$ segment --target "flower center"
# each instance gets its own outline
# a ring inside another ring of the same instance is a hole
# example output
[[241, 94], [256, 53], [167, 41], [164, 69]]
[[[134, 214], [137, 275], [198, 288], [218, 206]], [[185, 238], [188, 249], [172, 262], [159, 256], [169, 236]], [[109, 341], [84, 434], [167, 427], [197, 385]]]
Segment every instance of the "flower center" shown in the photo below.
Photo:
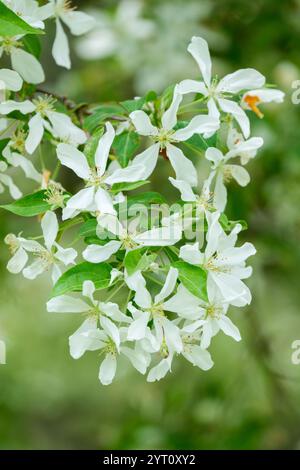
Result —
[[108, 175], [104, 174], [101, 176], [98, 175], [97, 168], [91, 168], [90, 171], [90, 175], [89, 179], [86, 184], [87, 187], [91, 186], [100, 187], [104, 189], [106, 189], [108, 188], [104, 181]]
[[248, 106], [259, 118], [263, 118], [264, 116], [262, 112], [259, 109], [257, 105], [261, 102], [260, 98], [258, 96], [246, 95], [244, 98], [244, 100]]
[[157, 304], [153, 304], [150, 308], [149, 311], [151, 314], [153, 318], [160, 318], [165, 316], [164, 311], [164, 305], [161, 303]]
[[4, 241], [8, 246], [8, 248], [10, 252], [12, 255], [18, 250], [20, 246], [20, 242], [17, 237], [13, 234], [9, 234], [5, 237]]
[[58, 183], [52, 182], [48, 187], [46, 191], [45, 196], [46, 196], [44, 200], [50, 205], [55, 207], [59, 207], [63, 208], [64, 206], [64, 191], [61, 185]]
[[120, 237], [120, 240], [121, 238], [123, 248], [128, 249], [132, 249], [138, 246], [136, 242], [131, 238], [129, 234], [125, 234], [127, 235]]
[[167, 131], [163, 129], [160, 129], [158, 135], [153, 137], [154, 141], [160, 144], [160, 149], [162, 150], [166, 147], [167, 143], [173, 142], [175, 141], [172, 137], [172, 136], [175, 132], [176, 131], [172, 130]]
[[26, 136], [25, 132], [21, 129], [19, 129], [14, 135], [11, 140], [11, 144], [10, 145], [12, 149], [16, 150], [20, 153], [22, 154], [25, 153], [25, 142]]
[[10, 54], [13, 48], [22, 47], [22, 46], [21, 42], [17, 41], [14, 37], [4, 37], [2, 38], [1, 39], [1, 45], [3, 49], [3, 50], [6, 54]]
[[113, 354], [111, 355], [116, 356], [117, 352], [117, 349], [115, 344], [111, 338], [108, 338], [106, 342], [106, 347], [105, 345], [104, 352], [107, 354]]
[[49, 266], [54, 263], [54, 257], [53, 253], [45, 249], [43, 249], [35, 252], [33, 252], [33, 255], [37, 257], [44, 263], [48, 266]]
[[40, 96], [37, 98], [32, 100], [32, 101], [36, 108], [36, 112], [41, 114], [44, 118], [46, 115], [48, 111], [53, 111], [54, 109], [54, 105], [56, 101], [56, 99], [51, 96]]
[[225, 258], [223, 258], [215, 254], [207, 260], [205, 264], [203, 265], [204, 269], [208, 270], [209, 271], [215, 272], [230, 273], [230, 268], [227, 266], [221, 265], [223, 266], [218, 265], [219, 260], [220, 261], [224, 262], [225, 260]]
[[213, 318], [219, 319], [221, 316], [223, 311], [222, 308], [216, 305], [210, 304], [206, 309], [206, 318], [210, 317]]
[[60, 0], [56, 5], [55, 12], [56, 16], [60, 16], [61, 14], [73, 11], [78, 7], [72, 5], [72, 1], [70, 0]]

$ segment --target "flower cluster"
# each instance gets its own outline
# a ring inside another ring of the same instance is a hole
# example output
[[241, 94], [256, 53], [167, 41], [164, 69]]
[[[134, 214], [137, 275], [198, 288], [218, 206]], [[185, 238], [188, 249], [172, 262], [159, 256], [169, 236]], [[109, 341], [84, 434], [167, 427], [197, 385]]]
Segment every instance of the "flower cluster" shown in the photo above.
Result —
[[[208, 371], [214, 364], [208, 349], [219, 330], [239, 342], [241, 335], [228, 316], [229, 306], [243, 307], [251, 302], [251, 293], [244, 281], [253, 271], [245, 262], [256, 252], [251, 243], [237, 244], [238, 233], [246, 226], [241, 222], [229, 221], [224, 212], [227, 201], [227, 185], [232, 179], [243, 187], [249, 183], [250, 177], [245, 167], [264, 143], [261, 137], [250, 137], [249, 110], [262, 119], [261, 103], [283, 101], [283, 92], [266, 86], [264, 77], [254, 69], [241, 69], [220, 79], [213, 75], [209, 50], [205, 39], [193, 37], [188, 47], [200, 70], [199, 80], [187, 79], [169, 88], [159, 97], [153, 91], [142, 97], [107, 106], [103, 104], [82, 110], [38, 89], [35, 85], [43, 80], [43, 72], [37, 58], [26, 51], [26, 33], [1, 37], [1, 51], [10, 54], [14, 71], [0, 69], [0, 80], [6, 93], [0, 104], [1, 136], [0, 188], [6, 185], [15, 201], [2, 207], [20, 216], [37, 217], [43, 236], [33, 238], [10, 234], [4, 239], [12, 254], [7, 266], [10, 273], [22, 273], [25, 278], [32, 279], [51, 270], [53, 288], [47, 306], [48, 312], [83, 314], [86, 319], [69, 339], [71, 356], [78, 359], [87, 351], [100, 351], [103, 355], [98, 376], [103, 385], [110, 384], [115, 377], [118, 359], [126, 358], [149, 382], [162, 379], [170, 370], [179, 355], [195, 366]], [[92, 21], [87, 15], [73, 10], [69, 1], [52, 0], [42, 7], [35, 0], [7, 1], [7, 10], [16, 15], [18, 28], [42, 29], [46, 19], [55, 17], [57, 32], [53, 48], [53, 57], [59, 65], [70, 67], [68, 44], [62, 26], [63, 21], [74, 34], [82, 34], [90, 28]], [[159, 165], [161, 187], [165, 186], [165, 173], [178, 195], [178, 201], [170, 206], [161, 193], [141, 190]], [[10, 167], [20, 167], [36, 185], [32, 193], [23, 197], [8, 174]], [[79, 177], [71, 194], [58, 181], [61, 165]], [[45, 142], [55, 149], [55, 159], [50, 151], [42, 160], [38, 172], [30, 159]], [[197, 161], [202, 157], [207, 160], [207, 173], [199, 176]], [[33, 85], [27, 97], [25, 81]]]

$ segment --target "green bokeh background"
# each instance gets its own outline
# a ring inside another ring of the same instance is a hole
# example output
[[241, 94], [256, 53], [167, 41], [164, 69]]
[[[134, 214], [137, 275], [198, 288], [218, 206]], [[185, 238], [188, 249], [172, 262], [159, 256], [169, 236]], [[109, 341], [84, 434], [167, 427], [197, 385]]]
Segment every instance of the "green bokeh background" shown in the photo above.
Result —
[[[239, 344], [221, 334], [213, 340], [211, 352], [216, 365], [211, 371], [203, 372], [180, 360], [175, 361], [173, 372], [159, 383], [150, 384], [125, 363], [120, 365], [117, 378], [110, 387], [102, 387], [97, 380], [99, 361], [96, 353], [88, 353], [76, 362], [68, 354], [68, 337], [80, 324], [81, 316], [48, 314], [45, 308], [50, 286], [47, 276], [31, 282], [7, 273], [5, 268], [9, 255], [2, 241], [0, 254], [1, 272], [0, 295], [0, 337], [7, 343], [7, 365], [0, 365], [0, 449], [90, 449], [265, 449], [300, 448], [300, 367], [291, 363], [292, 342], [300, 338], [300, 256], [299, 239], [300, 217], [299, 207], [300, 185], [300, 105], [292, 104], [292, 82], [300, 77], [300, 0], [257, 0], [253, 2], [239, 0], [197, 1], [187, 0], [183, 1], [144, 1], [144, 15], [156, 23], [158, 33], [145, 44], [134, 44], [143, 58], [143, 65], [125, 65], [117, 53], [102, 60], [82, 61], [73, 53], [73, 69], [67, 72], [54, 66], [49, 52], [51, 45], [48, 39], [44, 45], [43, 64], [49, 79], [44, 88], [69, 95], [76, 101], [98, 102], [130, 98], [140, 92], [137, 76], [143, 66], [151, 84], [151, 69], [155, 82], [169, 70], [173, 82], [183, 78], [197, 78], [197, 68], [187, 54], [190, 70], [170, 66], [185, 52], [190, 36], [202, 34], [211, 40], [216, 73], [222, 74], [243, 67], [255, 67], [268, 77], [268, 82], [275, 83], [287, 93], [284, 105], [264, 106], [265, 118], [261, 121], [252, 116], [253, 135], [263, 135], [266, 146], [248, 166], [252, 179], [248, 187], [244, 189], [231, 184], [227, 214], [231, 219], [248, 219], [250, 229], [242, 236], [256, 245], [258, 254], [251, 260], [255, 273], [249, 283], [253, 291], [253, 302], [249, 308], [232, 310], [232, 317], [241, 330], [243, 341]], [[1, 240], [7, 232], [30, 234], [39, 229], [34, 220], [26, 220], [1, 212]], [[113, 13], [119, 1], [77, 1], [81, 9], [92, 7]], [[161, 179], [168, 176], [168, 168], [163, 168], [155, 175], [154, 188], [161, 189]], [[177, 23], [195, 4], [200, 13], [184, 21]], [[162, 7], [172, 3], [172, 12], [163, 18]], [[26, 184], [16, 171], [16, 180], [25, 192]], [[128, 63], [136, 51], [128, 49]], [[153, 54], [144, 55], [147, 46]], [[176, 45], [172, 54], [168, 44]], [[3, 195], [0, 201], [7, 201], [9, 196]]]

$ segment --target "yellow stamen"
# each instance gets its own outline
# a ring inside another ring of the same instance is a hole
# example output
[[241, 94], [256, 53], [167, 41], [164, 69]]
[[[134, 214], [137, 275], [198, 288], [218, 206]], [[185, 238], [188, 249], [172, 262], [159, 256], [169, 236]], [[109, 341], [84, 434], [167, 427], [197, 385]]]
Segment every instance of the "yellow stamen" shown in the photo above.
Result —
[[258, 104], [259, 104], [261, 100], [260, 99], [258, 96], [246, 95], [244, 99], [244, 100], [251, 110], [261, 119], [264, 117], [263, 113], [260, 111], [257, 105]]

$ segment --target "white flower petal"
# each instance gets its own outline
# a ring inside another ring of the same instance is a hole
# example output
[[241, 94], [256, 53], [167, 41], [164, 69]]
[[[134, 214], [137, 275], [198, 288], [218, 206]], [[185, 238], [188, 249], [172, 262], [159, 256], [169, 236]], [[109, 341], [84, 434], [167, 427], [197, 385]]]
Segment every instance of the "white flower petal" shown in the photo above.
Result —
[[218, 117], [207, 115], [197, 115], [199, 116], [194, 116], [186, 127], [178, 130], [172, 136], [175, 141], [183, 141], [187, 140], [195, 134], [202, 134], [206, 135], [207, 134], [212, 135], [218, 130], [220, 126], [220, 122]]
[[171, 366], [170, 361], [166, 359], [163, 359], [160, 363], [151, 369], [147, 377], [147, 382], [153, 382], [161, 380], [170, 370]]
[[57, 146], [57, 156], [63, 165], [71, 169], [81, 178], [88, 181], [90, 174], [90, 169], [85, 155], [73, 146], [69, 144], [64, 144], [62, 143]]
[[99, 187], [96, 192], [95, 195], [95, 202], [97, 210], [102, 214], [112, 214], [112, 215], [116, 214], [116, 209], [115, 211], [113, 201], [108, 191], [104, 189]]
[[95, 165], [97, 168], [97, 172], [99, 176], [103, 175], [106, 169], [107, 161], [109, 154], [111, 146], [113, 142], [115, 136], [115, 132], [113, 127], [108, 121], [106, 124], [106, 131], [104, 135], [100, 139], [96, 150], [95, 157]]
[[130, 341], [138, 341], [146, 337], [146, 330], [148, 322], [149, 322], [150, 314], [149, 312], [140, 312], [140, 316], [131, 323], [128, 329], [127, 338]]
[[106, 183], [111, 185], [111, 184], [119, 182], [129, 182], [142, 180], [146, 180], [152, 173], [157, 163], [158, 158], [159, 154], [159, 144], [154, 144], [149, 147], [144, 151], [136, 156], [128, 166], [128, 167], [117, 170], [109, 177], [106, 179]]
[[54, 243], [57, 236], [58, 230], [58, 223], [57, 218], [54, 212], [48, 211], [47, 211], [45, 215], [43, 217], [41, 222], [41, 226], [46, 247], [50, 251]]
[[241, 341], [241, 336], [239, 330], [227, 316], [223, 315], [222, 315], [218, 322], [220, 329], [227, 335], [231, 337], [237, 341]]
[[100, 318], [100, 323], [103, 329], [107, 335], [111, 337], [115, 344], [117, 348], [118, 349], [119, 349], [120, 343], [120, 336], [119, 331], [115, 324], [108, 318], [101, 315]]
[[6, 115], [14, 111], [19, 111], [23, 114], [27, 114], [32, 112], [35, 111], [35, 106], [31, 101], [27, 100], [20, 102], [15, 101], [11, 100], [10, 100], [0, 103], [0, 114]]
[[195, 80], [187, 79], [180, 82], [177, 89], [179, 93], [183, 94], [194, 93], [199, 93], [205, 96], [207, 96], [208, 92], [205, 84], [206, 83], [197, 81]]
[[185, 358], [195, 366], [199, 367], [203, 370], [208, 370], [212, 368], [214, 364], [211, 357], [210, 353], [206, 350], [202, 348], [198, 345], [194, 344], [189, 347], [188, 352], [183, 351], [182, 353]]
[[105, 358], [101, 364], [99, 372], [99, 378], [100, 382], [104, 385], [107, 385], [111, 384], [115, 376], [116, 372], [117, 363], [116, 358], [114, 354], [108, 353], [105, 357]]
[[136, 349], [131, 349], [125, 346], [121, 347], [121, 353], [125, 355], [130, 361], [134, 368], [138, 370], [141, 374], [145, 374], [150, 361], [150, 355], [144, 351]]
[[71, 68], [70, 53], [68, 39], [59, 19], [57, 17], [56, 22], [56, 33], [55, 38], [52, 49], [52, 54], [55, 61], [57, 65], [70, 69]]
[[177, 121], [177, 114], [178, 108], [182, 100], [182, 95], [178, 93], [177, 87], [175, 86], [172, 102], [170, 106], [164, 113], [162, 116], [162, 128], [167, 131], [171, 130], [176, 125]]
[[219, 97], [218, 102], [222, 111], [223, 111], [232, 115], [233, 117], [238, 123], [246, 139], [247, 138], [248, 138], [250, 134], [250, 125], [249, 120], [246, 114], [243, 110], [236, 102], [230, 100], [224, 99], [220, 99]]
[[116, 215], [106, 214], [102, 214], [104, 215], [100, 215], [97, 219], [99, 226], [103, 228], [112, 233], [118, 237], [120, 237], [127, 234], [126, 233], [126, 232], [118, 219]]
[[28, 256], [25, 250], [21, 247], [20, 247], [9, 261], [7, 265], [7, 268], [10, 273], [16, 274], [21, 272], [26, 264], [28, 260]]
[[76, 146], [85, 143], [87, 139], [87, 137], [84, 131], [75, 125], [72, 121], [70, 117], [62, 113], [53, 111], [48, 111], [47, 116], [51, 123], [52, 127], [51, 131], [55, 137], [59, 138], [65, 142], [67, 142]]
[[47, 303], [47, 312], [72, 313], [83, 313], [89, 311], [91, 307], [87, 303], [80, 299], [72, 297], [68, 295], [61, 295], [50, 299]]
[[195, 168], [193, 164], [183, 153], [180, 149], [171, 144], [167, 144], [166, 149], [168, 157], [176, 175], [176, 179], [181, 180], [187, 181], [191, 186], [197, 186], [197, 173]]
[[253, 96], [258, 98], [259, 100], [258, 105], [259, 103], [260, 102], [265, 103], [274, 102], [278, 103], [283, 102], [285, 95], [286, 94], [281, 91], [276, 89], [256, 89], [246, 92], [242, 98], [242, 102], [246, 104], [246, 108], [247, 106], [245, 99], [248, 96]]
[[92, 281], [88, 280], [87, 280], [83, 282], [82, 289], [82, 295], [89, 298], [94, 305], [95, 303], [94, 298], [93, 296], [96, 289], [95, 285]]
[[189, 245], [185, 245], [180, 248], [179, 257], [185, 261], [186, 262], [195, 265], [199, 265], [203, 263], [203, 255], [200, 251], [199, 248], [199, 244], [197, 241], [196, 243]]
[[152, 303], [152, 299], [150, 294], [146, 287], [146, 282], [140, 271], [137, 271], [129, 277], [128, 274], [125, 278], [125, 281], [129, 288], [135, 292], [135, 301], [137, 305], [143, 308], [149, 308]]
[[22, 198], [22, 193], [19, 189], [14, 183], [11, 177], [5, 174], [1, 174], [0, 172], [0, 182], [4, 184], [4, 185], [8, 187], [10, 194], [13, 199], [19, 199], [21, 196]]
[[181, 195], [181, 199], [186, 202], [192, 202], [196, 201], [196, 196], [193, 191], [189, 183], [185, 181], [181, 180], [178, 180], [171, 177], [169, 177], [169, 180], [173, 186], [177, 188], [180, 191]]
[[0, 70], [0, 81], [3, 81], [5, 85], [6, 89], [16, 92], [20, 90], [21, 89], [23, 84], [23, 80], [22, 79], [18, 73], [12, 70], [4, 68]]
[[41, 65], [37, 59], [31, 54], [19, 48], [13, 48], [11, 54], [11, 60], [13, 69], [19, 73], [20, 75], [26, 82], [34, 84], [39, 84], [45, 80], [45, 76]]
[[182, 231], [181, 227], [175, 224], [170, 224], [169, 226], [154, 228], [148, 231], [146, 231], [138, 235], [133, 237], [134, 241], [138, 243], [139, 245], [144, 246], [167, 246], [172, 245], [178, 242], [181, 238]]
[[28, 124], [29, 128], [29, 132], [25, 142], [25, 146], [26, 150], [29, 154], [32, 154], [36, 149], [42, 140], [44, 132], [43, 120], [40, 114], [39, 113], [35, 115], [30, 119]]
[[88, 350], [96, 350], [103, 347], [101, 339], [103, 339], [101, 335], [97, 329], [97, 319], [94, 317], [88, 317], [82, 324], [74, 334], [69, 337], [70, 355], [75, 359], [79, 358]]
[[77, 253], [75, 249], [71, 248], [66, 248], [66, 249], [55, 243], [57, 250], [55, 254], [55, 258], [60, 261], [65, 265], [74, 264], [74, 262], [77, 256]]
[[158, 131], [156, 127], [152, 125], [152, 124], [149, 117], [145, 112], [141, 110], [136, 110], [138, 111], [131, 112], [129, 116], [132, 122], [136, 129], [137, 133], [143, 136], [147, 136], [151, 135], [154, 136], [158, 134]]
[[224, 156], [222, 152], [218, 149], [213, 147], [209, 147], [206, 151], [205, 154], [205, 158], [210, 161], [213, 162], [214, 166], [215, 167], [216, 167], [224, 160]]
[[229, 170], [232, 176], [239, 185], [243, 187], [247, 185], [250, 181], [250, 176], [247, 170], [241, 166], [239, 165], [226, 165], [226, 166]]
[[91, 16], [83, 12], [77, 11], [68, 11], [61, 14], [61, 18], [64, 23], [69, 27], [72, 34], [76, 36], [79, 36], [84, 34], [91, 30], [95, 25], [95, 19]]
[[176, 285], [177, 280], [178, 276], [178, 271], [176, 268], [170, 267], [164, 285], [161, 290], [155, 297], [155, 304], [159, 303], [168, 297], [173, 291]]
[[207, 86], [209, 86], [211, 81], [211, 70], [212, 66], [211, 61], [208, 45], [204, 39], [200, 37], [193, 37], [187, 49], [193, 57], [197, 63], [200, 69], [203, 79]]
[[37, 259], [30, 265], [24, 269], [23, 270], [23, 274], [25, 278], [32, 280], [34, 279], [41, 274], [47, 269], [47, 265], [43, 260], [39, 259]]
[[225, 184], [224, 185], [223, 175], [222, 171], [218, 171], [217, 173], [215, 186], [213, 196], [213, 202], [214, 206], [218, 211], [223, 212], [226, 206], [227, 202], [227, 190]]
[[102, 246], [100, 245], [96, 245], [92, 244], [87, 246], [87, 248], [83, 251], [82, 255], [84, 259], [92, 263], [100, 263], [107, 260], [115, 253], [120, 249], [122, 243], [118, 241], [113, 240]]
[[212, 336], [213, 338], [213, 334], [211, 322], [210, 320], [206, 321], [202, 328], [202, 333], [201, 342], [200, 344], [201, 348], [206, 349], [210, 346], [211, 340]]
[[[31, 179], [41, 184], [42, 180], [42, 175], [39, 173], [37, 171], [34, 167], [31, 161], [26, 158], [18, 153], [14, 152], [7, 155], [5, 155], [5, 157], [10, 164], [15, 167], [21, 167], [24, 172], [26, 177]], [[4, 156], [4, 151], [3, 154]]]
[[233, 73], [227, 75], [222, 79], [220, 81], [216, 89], [217, 93], [227, 92], [235, 94], [241, 91], [246, 89], [257, 88], [264, 86], [265, 82], [265, 77], [261, 73], [256, 70], [252, 68], [246, 68], [244, 69], [240, 69]]

